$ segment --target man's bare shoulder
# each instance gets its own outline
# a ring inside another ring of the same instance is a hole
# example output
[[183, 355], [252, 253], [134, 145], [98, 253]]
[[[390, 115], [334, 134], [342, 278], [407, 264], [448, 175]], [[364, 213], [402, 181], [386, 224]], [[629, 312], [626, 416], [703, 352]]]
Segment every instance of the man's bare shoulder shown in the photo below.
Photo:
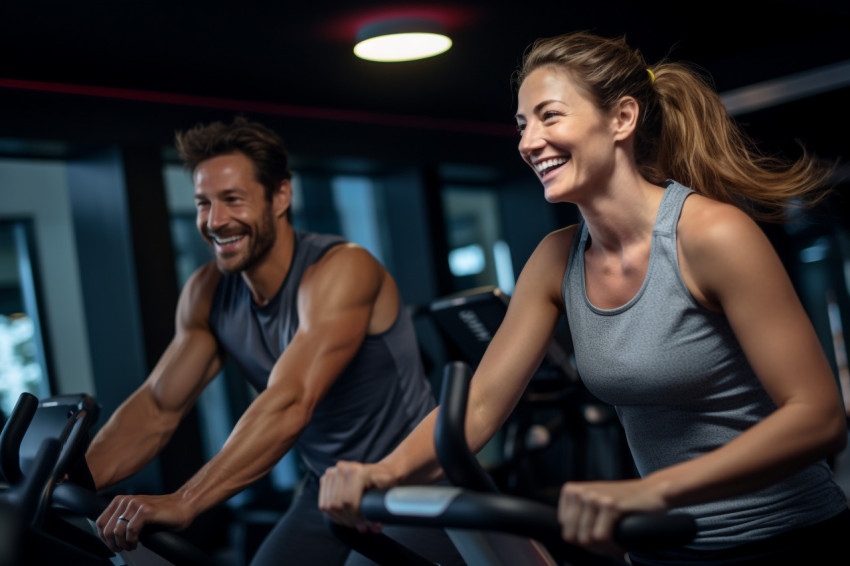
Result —
[[345, 278], [356, 275], [361, 276], [366, 276], [370, 274], [378, 274], [384, 271], [383, 265], [366, 249], [356, 244], [347, 242], [330, 248], [309, 270], [308, 275], [305, 275], [305, 280], [312, 279], [331, 279], [343, 284]]
[[321, 304], [330, 309], [341, 308], [346, 305], [374, 303], [381, 291], [392, 278], [378, 260], [367, 249], [355, 244], [348, 243], [335, 246], [327, 251], [322, 258], [307, 269], [299, 285], [299, 305], [316, 307], [321, 306], [313, 300], [318, 298]]
[[178, 323], [183, 326], [202, 324], [206, 325], [208, 319], [213, 297], [221, 275], [213, 260], [196, 269], [187, 281], [181, 292], [178, 307]]
[[360, 245], [350, 242], [346, 242], [334, 246], [327, 250], [317, 263], [318, 264], [329, 262], [349, 262], [360, 263], [358, 262], [372, 263], [377, 261], [369, 251]]
[[184, 287], [184, 291], [188, 291], [193, 294], [213, 292], [215, 289], [221, 277], [221, 272], [217, 267], [214, 261], [209, 261], [196, 269], [189, 278]]

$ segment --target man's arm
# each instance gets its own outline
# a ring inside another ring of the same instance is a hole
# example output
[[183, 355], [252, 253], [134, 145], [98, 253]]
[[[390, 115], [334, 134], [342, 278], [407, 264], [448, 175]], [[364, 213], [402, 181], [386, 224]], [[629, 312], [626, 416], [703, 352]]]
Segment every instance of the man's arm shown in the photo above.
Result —
[[[274, 366], [267, 388], [255, 399], [239, 421], [219, 453], [173, 495], [117, 497], [97, 522], [102, 538], [115, 549], [135, 548], [141, 528], [149, 522], [183, 529], [201, 512], [227, 499], [270, 471], [295, 442], [310, 420], [315, 407], [358, 351], [375, 317], [375, 306], [390, 288], [395, 293], [394, 283], [386, 272], [364, 249], [346, 246], [332, 249], [321, 261], [309, 269], [300, 285], [298, 302], [299, 328], [293, 340]], [[120, 515], [131, 520], [119, 523]]]
[[217, 373], [220, 368], [216, 342], [206, 322], [212, 295], [219, 275], [213, 264], [199, 268], [181, 292], [177, 310], [175, 335], [149, 377], [128, 399], [123, 402], [94, 438], [86, 456], [87, 462], [98, 490], [106, 488], [136, 473], [155, 457], [168, 441], [182, 418], [192, 406], [203, 388]]

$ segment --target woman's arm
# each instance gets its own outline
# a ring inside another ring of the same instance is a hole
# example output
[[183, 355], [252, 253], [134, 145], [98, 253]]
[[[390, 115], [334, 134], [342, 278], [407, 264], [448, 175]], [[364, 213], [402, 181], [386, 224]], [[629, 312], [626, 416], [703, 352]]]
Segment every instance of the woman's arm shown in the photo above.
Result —
[[678, 239], [680, 266], [684, 280], [696, 299], [706, 307], [724, 313], [753, 369], [778, 410], [727, 444], [700, 457], [658, 471], [639, 481], [568, 483], [563, 487], [559, 509], [565, 540], [608, 549], [612, 526], [623, 512], [660, 510], [733, 496], [765, 487], [840, 449], [846, 441], [846, 420], [836, 382], [813, 328], [774, 249], [759, 227], [739, 209], [694, 195], [686, 200], [679, 226]]
[[754, 371], [777, 407], [775, 412], [727, 445], [690, 463], [659, 472], [648, 479], [664, 487], [663, 492], [668, 505], [675, 506], [739, 494], [766, 486], [792, 474], [815, 461], [842, 449], [846, 440], [846, 419], [836, 381], [814, 329], [783, 266], [769, 241], [756, 224], [736, 208], [701, 199], [687, 212], [680, 235], [684, 279], [726, 316]]
[[[567, 229], [548, 235], [531, 256], [519, 278], [505, 317], [483, 357], [471, 381], [466, 426], [467, 441], [474, 452], [480, 450], [509, 416], [544, 356], [563, 308], [560, 290], [573, 229]], [[436, 479], [441, 473], [434, 447], [434, 426], [438, 409], [434, 409], [393, 452], [375, 464], [343, 462], [328, 470], [321, 479], [320, 508], [339, 523], [368, 529], [359, 513], [360, 497], [365, 490], [372, 488], [385, 489], [398, 484], [427, 482]]]

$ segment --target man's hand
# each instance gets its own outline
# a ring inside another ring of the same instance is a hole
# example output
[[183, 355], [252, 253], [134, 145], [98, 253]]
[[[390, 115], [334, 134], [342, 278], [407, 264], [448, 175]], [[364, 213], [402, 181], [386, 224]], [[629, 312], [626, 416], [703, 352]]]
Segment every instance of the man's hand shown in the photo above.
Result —
[[96, 521], [99, 534], [107, 546], [114, 552], [125, 550], [134, 550], [138, 545], [140, 533], [145, 526], [153, 524], [174, 530], [181, 530], [189, 526], [194, 518], [194, 514], [186, 508], [185, 502], [178, 493], [159, 496], [116, 496]]

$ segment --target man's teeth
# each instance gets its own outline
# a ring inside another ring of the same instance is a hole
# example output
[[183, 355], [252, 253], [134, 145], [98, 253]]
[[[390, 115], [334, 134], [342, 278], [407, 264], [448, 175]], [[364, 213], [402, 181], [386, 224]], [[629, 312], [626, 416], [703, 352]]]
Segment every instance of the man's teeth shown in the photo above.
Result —
[[225, 238], [221, 238], [214, 235], [214, 240], [217, 244], [222, 245], [226, 245], [234, 242], [244, 237], [244, 235], [237, 235]]
[[538, 173], [542, 174], [546, 172], [550, 169], [557, 167], [567, 162], [567, 158], [561, 157], [553, 158], [542, 161], [535, 164], [535, 168]]

